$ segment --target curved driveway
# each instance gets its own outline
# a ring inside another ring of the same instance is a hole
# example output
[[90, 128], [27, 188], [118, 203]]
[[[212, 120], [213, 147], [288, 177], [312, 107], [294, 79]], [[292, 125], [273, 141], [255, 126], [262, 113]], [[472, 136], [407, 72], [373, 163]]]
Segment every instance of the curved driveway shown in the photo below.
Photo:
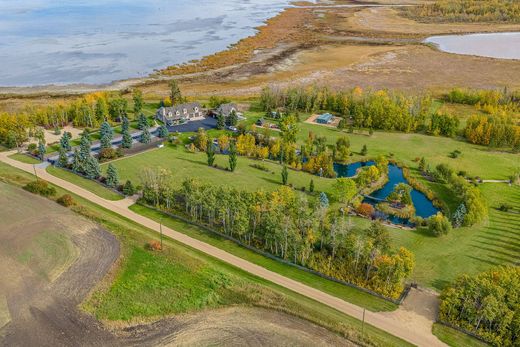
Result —
[[[164, 234], [184, 244], [221, 260], [257, 276], [331, 307], [337, 310], [360, 320], [363, 318], [363, 308], [357, 306], [331, 295], [271, 271], [203, 242], [164, 226], [162, 230]], [[419, 328], [405, 319], [399, 319], [400, 315], [396, 312], [384, 313], [366, 311], [365, 322], [413, 344], [420, 346], [446, 346], [431, 333], [431, 327]], [[74, 184], [51, 175], [41, 168], [36, 167], [36, 172], [39, 177], [105, 208], [121, 215], [152, 230], [159, 232], [159, 224], [128, 209], [135, 201], [129, 198], [117, 201], [106, 200]], [[15, 152], [1, 152], [0, 160], [7, 164], [33, 174], [34, 170], [33, 165], [25, 164], [7, 157]]]

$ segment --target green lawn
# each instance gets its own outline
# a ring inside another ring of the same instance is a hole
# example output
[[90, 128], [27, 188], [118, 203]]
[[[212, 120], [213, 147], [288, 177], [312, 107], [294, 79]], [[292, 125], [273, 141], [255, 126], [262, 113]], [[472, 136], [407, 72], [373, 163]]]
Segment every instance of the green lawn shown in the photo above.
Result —
[[[202, 181], [218, 185], [225, 185], [252, 191], [260, 189], [275, 190], [281, 185], [281, 165], [267, 161], [263, 162], [243, 157], [238, 157], [238, 165], [235, 172], [230, 172], [225, 170], [208, 167], [206, 153], [190, 153], [182, 146], [175, 147], [168, 145], [163, 148], [147, 152], [127, 158], [123, 158], [112, 162], [118, 171], [121, 181], [131, 180], [135, 184], [140, 184], [140, 173], [145, 167], [154, 168], [160, 167], [171, 171], [175, 182], [179, 185], [187, 178], [196, 178]], [[298, 189], [304, 187], [309, 188], [310, 179], [314, 180], [316, 191], [329, 191], [334, 180], [311, 175], [307, 173], [289, 170], [289, 183]], [[217, 155], [215, 163], [221, 168], [228, 167], [228, 155]], [[252, 167], [250, 164], [261, 164], [269, 168], [269, 173]], [[105, 172], [108, 164], [102, 164], [102, 171]]]
[[30, 156], [20, 153], [15, 153], [17, 154], [10, 155], [9, 158], [19, 161], [23, 163], [30, 164], [40, 164], [41, 162], [41, 161]]
[[47, 172], [56, 177], [66, 180], [94, 193], [95, 194], [105, 199], [114, 201], [123, 199], [123, 196], [113, 191], [108, 189], [96, 182], [82, 177], [73, 173], [50, 165], [47, 169]]
[[[117, 236], [121, 243], [122, 255], [119, 267], [114, 277], [107, 277], [104, 282], [85, 304], [83, 308], [100, 318], [106, 319], [144, 321], [183, 312], [232, 304], [246, 304], [280, 310], [306, 319], [344, 335], [357, 342], [361, 340], [362, 322], [326, 306], [259, 278], [165, 237], [165, 251], [155, 253], [144, 249], [146, 241], [158, 238], [158, 234], [64, 190], [60, 187], [56, 187], [59, 196], [65, 193], [70, 193], [79, 204], [75, 210], [99, 223]], [[369, 325], [365, 325], [364, 336], [377, 346], [408, 346], [409, 344], [399, 339]], [[35, 178], [31, 175], [0, 162], [0, 179], [9, 183], [21, 186]]]
[[433, 334], [437, 336], [441, 341], [452, 347], [485, 347], [489, 346], [489, 345], [477, 339], [446, 326], [438, 323], [435, 323], [433, 327]]

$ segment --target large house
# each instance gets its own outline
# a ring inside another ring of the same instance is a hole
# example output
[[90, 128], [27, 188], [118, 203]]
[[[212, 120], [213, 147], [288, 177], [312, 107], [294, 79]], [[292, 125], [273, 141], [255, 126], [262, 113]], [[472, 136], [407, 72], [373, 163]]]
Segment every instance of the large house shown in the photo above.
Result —
[[221, 114], [226, 118], [228, 117], [234, 112], [240, 117], [241, 115], [236, 104], [232, 103], [225, 103], [227, 104], [222, 104], [217, 108], [212, 111], [211, 114], [214, 118]]
[[203, 117], [204, 115], [201, 105], [197, 102], [192, 102], [194, 103], [190, 103], [175, 105], [171, 107], [163, 107], [159, 108], [156, 114], [156, 118], [165, 124], [169, 126], [186, 123], [188, 121], [199, 117]]

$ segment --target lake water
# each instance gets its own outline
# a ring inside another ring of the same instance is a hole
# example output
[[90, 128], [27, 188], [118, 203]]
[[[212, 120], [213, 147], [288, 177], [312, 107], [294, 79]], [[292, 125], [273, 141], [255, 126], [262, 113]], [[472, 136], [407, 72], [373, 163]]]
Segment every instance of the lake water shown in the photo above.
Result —
[[425, 40], [425, 42], [436, 44], [441, 51], [466, 55], [472, 55], [495, 58], [508, 59], [520, 59], [520, 32], [512, 32], [508, 33], [491, 33], [479, 34], [457, 35], [452, 35], [434, 36]]
[[127, 78], [145, 76], [157, 69], [171, 65], [190, 61], [221, 50], [245, 37], [255, 33], [254, 29], [287, 6], [289, 0], [150, 0], [146, 1], [112, 0], [108, 1], [94, 0], [18, 0], [14, 1], [0, 0], [0, 86], [19, 86], [78, 83], [99, 84]]

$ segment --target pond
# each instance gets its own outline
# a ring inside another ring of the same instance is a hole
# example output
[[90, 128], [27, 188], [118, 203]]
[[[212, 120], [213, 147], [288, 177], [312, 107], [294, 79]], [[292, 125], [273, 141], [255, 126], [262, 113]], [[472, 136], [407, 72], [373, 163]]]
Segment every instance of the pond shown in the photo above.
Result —
[[334, 163], [334, 171], [335, 171], [338, 178], [344, 177], [348, 178], [352, 177], [356, 175], [358, 169], [362, 167], [371, 166], [375, 165], [375, 161], [368, 161], [366, 162], [359, 162], [348, 164], [346, 164]]
[[506, 32], [504, 33], [487, 33], [459, 35], [451, 35], [435, 36], [427, 38], [424, 42], [435, 44], [441, 51], [465, 55], [472, 55], [486, 57], [505, 59], [520, 59], [520, 32]]

